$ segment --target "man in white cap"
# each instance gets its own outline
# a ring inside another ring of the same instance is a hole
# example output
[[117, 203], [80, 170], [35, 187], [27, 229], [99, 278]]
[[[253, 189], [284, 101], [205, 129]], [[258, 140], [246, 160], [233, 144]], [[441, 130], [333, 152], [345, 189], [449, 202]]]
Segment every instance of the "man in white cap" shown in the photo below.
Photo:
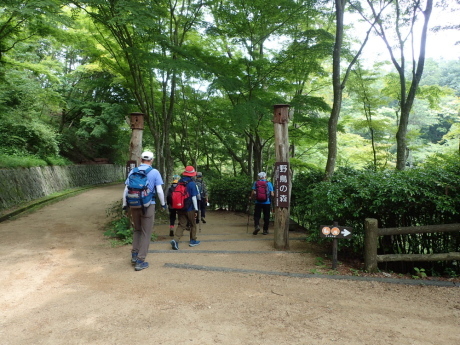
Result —
[[188, 197], [185, 202], [185, 208], [178, 211], [178, 225], [175, 231], [174, 239], [170, 241], [173, 250], [179, 250], [179, 241], [183, 234], [184, 230], [186, 230], [187, 224], [190, 224], [190, 241], [189, 246], [193, 247], [199, 245], [200, 241], [197, 240], [195, 215], [198, 210], [198, 204], [197, 200], [198, 190], [195, 183], [192, 178], [192, 177], [196, 176], [196, 172], [193, 166], [187, 166], [182, 174], [183, 177], [179, 180], [178, 184], [186, 184], [187, 193]]
[[258, 181], [253, 182], [252, 191], [252, 196], [255, 200], [254, 219], [254, 229], [253, 235], [257, 235], [260, 230], [259, 222], [262, 212], [264, 217], [263, 231], [263, 235], [268, 235], [268, 230], [270, 218], [270, 212], [271, 198], [274, 197], [274, 189], [272, 183], [267, 181], [265, 172], [258, 172]]
[[162, 189], [163, 181], [161, 175], [157, 169], [152, 168], [153, 158], [155, 157], [151, 151], [146, 151], [141, 154], [141, 164], [136, 168], [131, 170], [125, 182], [126, 185], [124, 194], [123, 203], [125, 209], [128, 190], [129, 178], [135, 169], [147, 171], [147, 187], [146, 194], [151, 196], [150, 204], [146, 207], [135, 208], [131, 206], [131, 215], [134, 227], [132, 248], [131, 253], [131, 263], [135, 265], [135, 270], [138, 271], [148, 268], [149, 264], [145, 261], [148, 251], [154, 224], [155, 208], [155, 191], [163, 208], [166, 209], [163, 188]]

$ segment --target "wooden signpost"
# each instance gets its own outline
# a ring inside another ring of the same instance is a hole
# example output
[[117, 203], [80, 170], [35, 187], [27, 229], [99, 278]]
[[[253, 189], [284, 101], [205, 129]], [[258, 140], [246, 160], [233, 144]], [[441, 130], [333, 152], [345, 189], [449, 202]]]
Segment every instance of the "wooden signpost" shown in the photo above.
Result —
[[135, 168], [137, 166], [137, 162], [134, 160], [129, 160], [131, 161], [127, 161], [126, 168], [126, 173], [125, 177], [127, 178], [131, 170]]
[[333, 222], [333, 225], [320, 225], [320, 236], [333, 239], [332, 257], [333, 255], [332, 265], [332, 269], [337, 269], [337, 249], [338, 245], [337, 238], [346, 239], [351, 239], [352, 235], [352, 228], [344, 226], [339, 226], [337, 222]]
[[274, 125], [275, 145], [275, 155], [276, 159], [275, 170], [275, 188], [274, 213], [274, 245], [276, 250], [289, 250], [289, 222], [290, 216], [289, 211], [291, 174], [289, 166], [289, 142], [288, 133], [289, 111], [289, 105], [282, 104], [280, 105], [274, 105], [274, 116], [273, 121]]
[[[130, 114], [130, 125], [132, 130], [132, 134], [130, 142], [129, 153], [129, 159], [126, 164], [126, 176], [128, 176], [129, 172], [140, 164], [141, 160], [142, 148], [142, 143], [144, 124], [144, 113], [134, 112]], [[129, 207], [127, 214], [131, 221], [131, 226], [134, 226], [133, 221], [131, 215], [131, 210]]]
[[138, 166], [140, 162], [140, 158], [142, 151], [142, 143], [144, 124], [144, 114], [142, 113], [134, 112], [130, 114], [130, 121], [132, 132], [129, 151], [129, 161], [136, 161], [136, 166]]

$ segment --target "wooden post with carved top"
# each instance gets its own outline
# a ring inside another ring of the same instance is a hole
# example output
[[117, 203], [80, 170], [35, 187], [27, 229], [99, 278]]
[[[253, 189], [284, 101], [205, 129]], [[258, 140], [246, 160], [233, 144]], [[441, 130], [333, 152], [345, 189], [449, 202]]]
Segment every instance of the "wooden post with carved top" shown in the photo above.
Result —
[[129, 161], [136, 161], [136, 166], [140, 165], [140, 157], [142, 153], [142, 143], [144, 124], [144, 113], [134, 112], [130, 114], [130, 122], [132, 133], [129, 150]]
[[[291, 176], [289, 165], [289, 142], [288, 133], [289, 111], [289, 105], [279, 104], [281, 105], [274, 105], [274, 117], [273, 121], [274, 125], [275, 147], [276, 166], [275, 177], [275, 197], [272, 202], [274, 207], [274, 245], [276, 250], [289, 250], [289, 221], [290, 217], [289, 208]], [[283, 173], [285, 174], [282, 180], [279, 178]], [[280, 183], [284, 180], [284, 184]]]

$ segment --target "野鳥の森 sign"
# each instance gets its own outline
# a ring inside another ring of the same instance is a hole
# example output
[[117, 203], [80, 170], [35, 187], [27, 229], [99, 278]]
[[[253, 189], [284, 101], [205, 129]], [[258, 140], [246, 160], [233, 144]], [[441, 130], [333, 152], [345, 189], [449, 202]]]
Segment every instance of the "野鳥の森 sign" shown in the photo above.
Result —
[[290, 204], [289, 195], [290, 195], [289, 186], [289, 162], [276, 162], [275, 165], [275, 198], [274, 207], [281, 207], [288, 208]]

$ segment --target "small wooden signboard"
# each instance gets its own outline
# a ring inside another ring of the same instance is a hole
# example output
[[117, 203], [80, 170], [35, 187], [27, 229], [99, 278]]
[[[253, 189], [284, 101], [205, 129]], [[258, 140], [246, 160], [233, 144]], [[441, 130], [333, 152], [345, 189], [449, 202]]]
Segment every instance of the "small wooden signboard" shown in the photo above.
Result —
[[332, 269], [337, 269], [337, 255], [338, 247], [337, 238], [346, 239], [351, 239], [352, 235], [352, 227], [339, 226], [337, 222], [333, 222], [333, 225], [320, 225], [320, 237], [333, 238], [332, 255], [333, 258], [332, 263]]

